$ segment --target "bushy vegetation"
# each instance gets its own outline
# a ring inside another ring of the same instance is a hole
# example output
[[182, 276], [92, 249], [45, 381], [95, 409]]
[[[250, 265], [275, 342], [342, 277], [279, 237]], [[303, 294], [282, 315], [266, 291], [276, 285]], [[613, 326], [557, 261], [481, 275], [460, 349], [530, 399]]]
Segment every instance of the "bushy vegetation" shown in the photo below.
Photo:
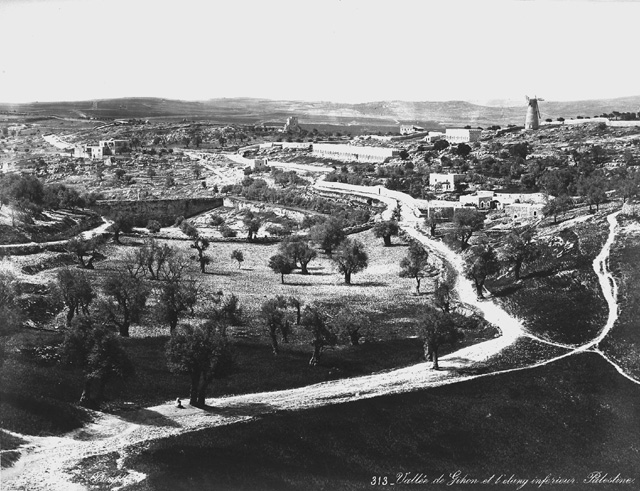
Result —
[[74, 188], [63, 184], [57, 183], [43, 184], [37, 177], [12, 174], [1, 174], [0, 179], [0, 206], [11, 204], [22, 210], [34, 213], [40, 213], [44, 208], [56, 210], [61, 208], [66, 209], [84, 208], [94, 203], [100, 196], [94, 193], [87, 193], [81, 194]]
[[341, 205], [334, 201], [317, 196], [308, 195], [296, 186], [290, 186], [284, 189], [269, 187], [264, 179], [258, 178], [246, 177], [239, 185], [228, 185], [222, 188], [222, 193], [232, 193], [240, 195], [247, 199], [307, 209], [341, 219], [346, 226], [355, 225], [368, 222], [370, 218], [370, 211]]

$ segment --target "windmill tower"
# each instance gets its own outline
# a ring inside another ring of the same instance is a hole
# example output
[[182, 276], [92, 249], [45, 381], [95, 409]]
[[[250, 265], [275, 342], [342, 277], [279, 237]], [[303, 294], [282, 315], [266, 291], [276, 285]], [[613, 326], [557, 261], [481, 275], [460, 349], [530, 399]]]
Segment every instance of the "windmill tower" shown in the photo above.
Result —
[[530, 99], [527, 95], [526, 98], [528, 105], [525, 122], [525, 129], [531, 129], [535, 130], [539, 128], [540, 113], [538, 105], [538, 101], [544, 101], [544, 99], [535, 97]]

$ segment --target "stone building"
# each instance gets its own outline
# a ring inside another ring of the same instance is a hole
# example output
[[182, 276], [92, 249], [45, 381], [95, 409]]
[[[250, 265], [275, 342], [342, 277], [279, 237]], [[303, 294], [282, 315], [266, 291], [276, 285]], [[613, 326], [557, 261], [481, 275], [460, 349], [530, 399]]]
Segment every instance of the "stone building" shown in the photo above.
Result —
[[312, 149], [312, 153], [317, 156], [333, 158], [334, 159], [350, 161], [375, 162], [381, 163], [390, 158], [400, 155], [400, 150], [392, 148], [368, 146], [364, 147], [352, 145], [340, 144], [313, 144]]
[[427, 136], [425, 136], [423, 140], [426, 142], [428, 142], [432, 143], [445, 137], [445, 134], [441, 132], [435, 131], [429, 131]]
[[445, 139], [450, 143], [461, 143], [474, 142], [479, 140], [481, 134], [481, 130], [477, 129], [455, 128], [446, 128]]
[[475, 193], [470, 195], [464, 195], [460, 196], [460, 202], [462, 206], [473, 206], [480, 210], [488, 210], [495, 207], [494, 195], [493, 191], [479, 191]]
[[409, 135], [415, 133], [423, 132], [426, 130], [423, 128], [418, 126], [412, 125], [401, 125], [400, 128], [400, 134], [403, 135]]
[[104, 155], [103, 151], [103, 147], [99, 145], [78, 145], [74, 147], [73, 156], [79, 158], [102, 159]]
[[542, 204], [524, 203], [514, 203], [505, 206], [504, 209], [505, 213], [514, 221], [531, 220], [535, 220], [543, 217], [542, 210], [543, 206]]
[[283, 131], [283, 132], [300, 133], [302, 130], [300, 126], [299, 127], [298, 117], [292, 117], [294, 116], [287, 118], [287, 120], [284, 126]]
[[456, 185], [464, 180], [465, 176], [464, 174], [447, 174], [431, 173], [429, 176], [429, 186], [434, 189], [438, 188], [443, 191], [451, 191], [455, 189]]
[[129, 149], [129, 140], [124, 140], [116, 139], [112, 139], [101, 141], [99, 141], [99, 146], [103, 148], [103, 155], [116, 155], [125, 151]]

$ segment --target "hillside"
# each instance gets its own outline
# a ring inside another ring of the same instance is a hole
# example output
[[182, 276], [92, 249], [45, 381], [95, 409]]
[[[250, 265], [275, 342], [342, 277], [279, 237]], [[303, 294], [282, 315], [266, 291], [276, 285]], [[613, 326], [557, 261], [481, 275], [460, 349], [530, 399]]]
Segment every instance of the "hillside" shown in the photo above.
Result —
[[[430, 102], [382, 101], [357, 104], [274, 100], [250, 98], [224, 98], [205, 101], [188, 101], [153, 98], [126, 98], [91, 101], [53, 102], [14, 104], [0, 103], [0, 120], [16, 114], [38, 118], [53, 116], [79, 118], [193, 118], [232, 123], [255, 123], [271, 121], [283, 121], [291, 115], [300, 116], [301, 123], [386, 126], [402, 123], [415, 123], [435, 127], [438, 123], [450, 125], [467, 124], [484, 126], [498, 124], [522, 123], [527, 108], [523, 96], [522, 105], [507, 107], [478, 105], [463, 101]], [[554, 119], [560, 117], [571, 118], [579, 115], [592, 117], [606, 112], [619, 111], [638, 111], [640, 107], [640, 95], [615, 99], [559, 102], [545, 101], [540, 106], [542, 117]]]

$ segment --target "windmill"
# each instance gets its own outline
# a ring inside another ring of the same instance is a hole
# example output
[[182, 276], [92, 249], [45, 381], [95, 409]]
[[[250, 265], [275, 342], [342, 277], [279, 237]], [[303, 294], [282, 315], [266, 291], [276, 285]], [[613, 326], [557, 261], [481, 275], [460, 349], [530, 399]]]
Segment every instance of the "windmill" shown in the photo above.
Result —
[[541, 117], [538, 105], [538, 101], [544, 101], [544, 99], [536, 97], [532, 98], [526, 97], [528, 105], [525, 122], [525, 129], [532, 129], [534, 130], [539, 128], [539, 121]]

